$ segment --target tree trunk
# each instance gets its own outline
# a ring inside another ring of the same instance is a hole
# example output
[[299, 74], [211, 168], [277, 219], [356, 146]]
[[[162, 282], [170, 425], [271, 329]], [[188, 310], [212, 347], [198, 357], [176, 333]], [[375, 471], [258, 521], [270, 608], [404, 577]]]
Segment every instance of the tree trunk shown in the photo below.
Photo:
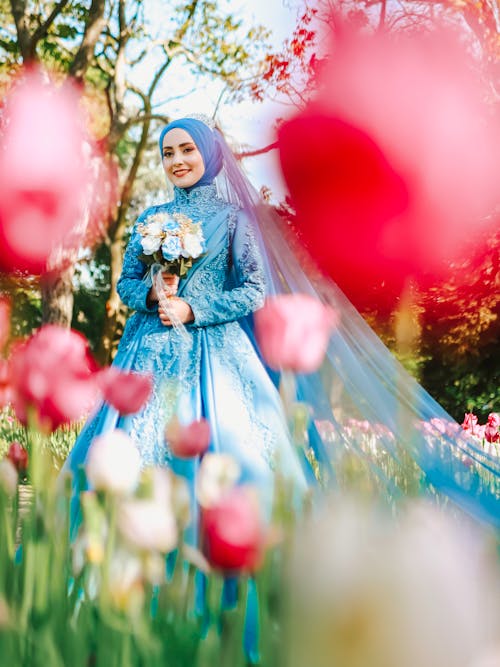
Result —
[[116, 290], [116, 286], [120, 275], [122, 267], [123, 239], [121, 234], [118, 234], [113, 241], [110, 248], [110, 294], [106, 304], [106, 312], [101, 339], [96, 355], [97, 359], [102, 365], [106, 365], [110, 363], [126, 319], [125, 315], [126, 310], [121, 301]]
[[49, 273], [44, 276], [41, 281], [42, 307], [42, 323], [55, 323], [67, 327], [71, 326], [74, 299], [73, 288], [74, 265], [70, 265], [59, 273]]

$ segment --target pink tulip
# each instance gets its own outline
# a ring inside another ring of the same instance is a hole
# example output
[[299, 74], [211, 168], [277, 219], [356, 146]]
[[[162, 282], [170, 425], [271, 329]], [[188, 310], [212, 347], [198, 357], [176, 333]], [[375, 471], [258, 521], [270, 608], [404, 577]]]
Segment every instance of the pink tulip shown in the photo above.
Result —
[[4, 126], [0, 159], [0, 269], [8, 271], [19, 269], [38, 274], [45, 271], [49, 258], [56, 247], [60, 246], [76, 224], [82, 221], [84, 214], [84, 198], [89, 182], [83, 151], [85, 137], [76, 91], [66, 84], [58, 87], [48, 82], [48, 77], [39, 70], [26, 70], [21, 78], [14, 83], [8, 95], [4, 110]]
[[291, 294], [267, 298], [263, 308], [255, 313], [255, 330], [260, 349], [267, 364], [274, 369], [287, 369], [302, 373], [310, 373], [316, 371], [323, 359], [327, 348], [329, 337], [337, 322], [337, 315], [333, 310], [312, 297], [301, 294]]
[[462, 428], [467, 431], [470, 431], [472, 434], [478, 423], [478, 418], [472, 413], [465, 413], [464, 420], [462, 424]]
[[7, 457], [12, 463], [20, 474], [24, 474], [28, 467], [28, 453], [26, 449], [18, 442], [15, 441], [11, 443], [7, 453]]
[[139, 411], [147, 401], [152, 391], [152, 380], [151, 376], [132, 372], [123, 371], [116, 367], [111, 366], [99, 373], [98, 382], [104, 398], [109, 403], [123, 415], [133, 414]]
[[11, 306], [10, 301], [8, 298], [0, 296], [0, 352], [4, 349], [10, 334], [10, 324]]
[[95, 376], [95, 364], [90, 356], [86, 339], [78, 332], [53, 325], [42, 326], [28, 341], [13, 347], [10, 360], [10, 370], [13, 406], [18, 419], [26, 425], [32, 412], [39, 427], [46, 431], [52, 431], [62, 424], [81, 418], [85, 412], [89, 410], [97, 396], [97, 384]]
[[243, 487], [235, 487], [230, 490], [213, 506], [203, 509], [202, 516], [202, 528], [204, 551], [208, 560], [213, 567], [225, 571], [241, 570], [251, 572], [257, 569], [262, 562], [266, 543], [266, 535], [264, 526], [261, 518], [257, 499], [251, 490]]
[[176, 417], [168, 425], [165, 432], [165, 436], [171, 451], [174, 456], [181, 458], [192, 458], [204, 454], [208, 448], [210, 441], [210, 427], [208, 421], [203, 418], [194, 421], [187, 425], [182, 425]]
[[488, 442], [493, 443], [500, 442], [500, 415], [496, 413], [490, 413], [488, 416], [487, 423], [485, 427], [485, 433], [484, 431], [485, 438]]

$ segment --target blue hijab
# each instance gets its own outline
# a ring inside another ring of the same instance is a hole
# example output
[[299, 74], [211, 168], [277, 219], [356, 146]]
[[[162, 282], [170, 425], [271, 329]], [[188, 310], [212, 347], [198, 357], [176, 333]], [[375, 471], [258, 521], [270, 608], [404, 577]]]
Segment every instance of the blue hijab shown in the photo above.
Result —
[[222, 168], [223, 164], [223, 159], [221, 147], [217, 137], [217, 132], [201, 121], [193, 118], [182, 118], [171, 122], [165, 126], [160, 135], [159, 142], [160, 153], [163, 155], [163, 143], [166, 133], [172, 129], [177, 128], [185, 130], [192, 138], [202, 157], [206, 171], [196, 184], [184, 189], [189, 192], [193, 188], [212, 183], [215, 178]]

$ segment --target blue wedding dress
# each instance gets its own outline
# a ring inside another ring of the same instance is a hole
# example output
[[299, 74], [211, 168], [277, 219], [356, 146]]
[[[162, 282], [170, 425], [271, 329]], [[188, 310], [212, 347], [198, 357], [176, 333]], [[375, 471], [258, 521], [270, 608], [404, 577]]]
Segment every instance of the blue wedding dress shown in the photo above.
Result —
[[[251, 224], [243, 210], [218, 198], [214, 183], [188, 190], [175, 188], [174, 201], [147, 209], [138, 219], [125, 253], [122, 273], [117, 286], [122, 301], [135, 312], [128, 320], [113, 364], [123, 369], [152, 374], [154, 381], [153, 393], [145, 407], [135, 415], [122, 416], [110, 405], [103, 403], [82, 430], [66, 462], [64, 470], [71, 471], [76, 486], [78, 466], [84, 465], [94, 437], [114, 428], [121, 428], [130, 434], [140, 452], [143, 466], [167, 465], [187, 480], [192, 498], [192, 521], [185, 537], [192, 543], [196, 543], [198, 518], [194, 492], [199, 459], [182, 460], [172, 456], [165, 438], [165, 426], [175, 413], [185, 424], [202, 416], [209, 420], [211, 431], [210, 451], [232, 454], [241, 467], [240, 482], [257, 486], [265, 508], [270, 508], [273, 485], [273, 470], [277, 465], [281, 473], [295, 481], [298, 489], [305, 487], [303, 466], [291, 442], [279, 394], [245, 330], [245, 318], [264, 304], [265, 280], [261, 257]], [[163, 325], [159, 318], [157, 305], [148, 307], [147, 296], [152, 282], [145, 278], [147, 267], [139, 258], [142, 252], [141, 238], [136, 226], [146, 221], [149, 216], [161, 212], [174, 213], [181, 212], [202, 225], [207, 251], [179, 282], [178, 295], [189, 303], [194, 314], [194, 322], [186, 326], [187, 338], [174, 328]], [[75, 485], [72, 507], [72, 533], [78, 528], [79, 502]]]

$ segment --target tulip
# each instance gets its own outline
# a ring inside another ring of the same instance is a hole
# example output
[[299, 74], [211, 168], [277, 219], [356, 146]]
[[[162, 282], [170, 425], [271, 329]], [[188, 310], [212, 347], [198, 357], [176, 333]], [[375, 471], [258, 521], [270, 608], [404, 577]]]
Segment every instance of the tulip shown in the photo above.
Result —
[[464, 420], [461, 426], [464, 430], [469, 431], [472, 433], [476, 427], [478, 423], [478, 418], [472, 413], [465, 413], [464, 418]]
[[218, 503], [228, 490], [232, 489], [239, 478], [241, 473], [240, 467], [233, 457], [227, 454], [213, 453], [208, 453], [202, 458], [198, 473], [196, 484], [196, 496], [199, 503], [202, 507], [210, 507]]
[[138, 485], [140, 474], [141, 460], [139, 452], [131, 438], [122, 430], [116, 429], [93, 439], [86, 464], [86, 473], [89, 482], [94, 489], [106, 491], [118, 495], [127, 495], [132, 493]]
[[140, 550], [151, 551], [158, 551], [162, 553], [169, 553], [177, 545], [177, 525], [170, 506], [158, 503], [154, 500], [142, 499], [134, 499], [121, 504], [118, 515], [118, 527], [122, 536], [130, 546]]
[[23, 270], [35, 273], [45, 272], [51, 253], [61, 245], [74, 226], [83, 216], [83, 199], [89, 181], [83, 156], [85, 136], [76, 91], [68, 85], [57, 87], [49, 82], [40, 70], [33, 69], [25, 72], [22, 78], [13, 85], [7, 97], [5, 109], [5, 127], [0, 158], [0, 266], [4, 271]]
[[16, 493], [18, 482], [18, 472], [14, 464], [8, 459], [4, 459], [0, 461], [0, 485], [8, 496], [12, 496]]
[[99, 373], [98, 382], [102, 393], [105, 400], [115, 408], [123, 415], [133, 414], [139, 411], [144, 405], [150, 396], [152, 389], [152, 376], [133, 372], [123, 371], [117, 367], [111, 366]]
[[496, 413], [490, 413], [488, 416], [487, 423], [485, 427], [485, 433], [484, 431], [485, 438], [488, 442], [493, 443], [500, 442], [500, 416]]
[[275, 370], [283, 369], [303, 373], [311, 373], [318, 369], [325, 355], [330, 335], [337, 322], [336, 313], [329, 307], [309, 296], [301, 294], [292, 294], [267, 298], [263, 308], [255, 312], [255, 330], [260, 349], [267, 364]]
[[234, 487], [223, 496], [216, 504], [202, 511], [202, 529], [204, 552], [211, 566], [224, 571], [242, 571], [253, 572], [259, 567], [263, 560], [266, 541], [265, 529], [261, 517], [257, 499], [252, 490], [242, 487]]
[[25, 474], [27, 470], [28, 466], [28, 453], [26, 449], [18, 442], [14, 441], [10, 445], [7, 455], [7, 457], [12, 463], [15, 467], [19, 474]]
[[192, 458], [204, 454], [208, 448], [210, 441], [210, 427], [208, 421], [203, 418], [194, 421], [186, 425], [181, 424], [175, 416], [167, 426], [165, 434], [170, 450], [174, 456], [181, 458]]
[[33, 411], [39, 427], [43, 430], [52, 431], [61, 425], [81, 418], [91, 407], [97, 396], [97, 389], [94, 370], [94, 363], [90, 356], [86, 339], [78, 332], [55, 325], [44, 325], [27, 342], [17, 345], [12, 351], [10, 361], [10, 380], [13, 406], [17, 417], [23, 424], [27, 424], [29, 412]]

